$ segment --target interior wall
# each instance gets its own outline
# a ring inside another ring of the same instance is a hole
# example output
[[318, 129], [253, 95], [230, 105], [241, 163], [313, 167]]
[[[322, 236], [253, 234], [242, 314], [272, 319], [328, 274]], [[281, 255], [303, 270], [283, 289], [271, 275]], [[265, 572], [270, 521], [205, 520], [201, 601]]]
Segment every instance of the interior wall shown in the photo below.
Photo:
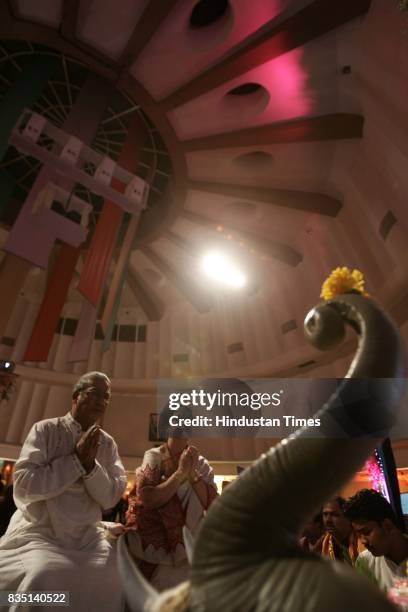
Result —
[[[29, 429], [35, 421], [64, 415], [70, 408], [72, 387], [76, 376], [56, 373], [52, 373], [52, 383], [46, 382], [50, 375], [46, 370], [42, 370], [41, 375], [34, 368], [25, 370], [21, 367], [19, 372], [25, 372], [18, 380], [17, 387], [10, 400], [0, 402], [0, 448], [3, 456], [16, 458]], [[104, 417], [103, 426], [115, 439], [127, 469], [134, 469], [140, 462], [144, 452], [154, 444], [149, 439], [149, 418], [156, 408], [156, 392], [153, 386], [145, 391], [138, 390], [136, 380], [114, 380], [112, 400]], [[253, 460], [272, 445], [276, 444], [277, 440], [257, 439], [217, 439], [194, 440], [201, 452], [214, 463], [217, 473], [234, 474], [237, 464], [244, 465]], [[346, 356], [324, 366], [312, 367], [300, 375], [305, 378], [343, 378], [351, 362], [352, 356]], [[403, 435], [398, 436], [398, 430], [393, 437], [397, 466], [408, 467], [408, 442]], [[400, 329], [404, 338], [408, 343], [408, 322]]]

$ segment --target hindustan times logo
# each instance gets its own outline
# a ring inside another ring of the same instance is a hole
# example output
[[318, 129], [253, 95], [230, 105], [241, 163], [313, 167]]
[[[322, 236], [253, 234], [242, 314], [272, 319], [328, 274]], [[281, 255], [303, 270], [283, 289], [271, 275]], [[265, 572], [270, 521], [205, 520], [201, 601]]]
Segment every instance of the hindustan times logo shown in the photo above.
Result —
[[279, 406], [281, 403], [282, 390], [278, 392], [270, 393], [221, 392], [221, 390], [211, 393], [205, 391], [201, 390], [192, 390], [188, 392], [178, 393], [171, 393], [169, 396], [169, 409], [175, 411], [182, 407], [193, 406], [202, 408], [208, 411], [218, 407], [248, 407], [255, 411], [259, 410], [264, 407]]

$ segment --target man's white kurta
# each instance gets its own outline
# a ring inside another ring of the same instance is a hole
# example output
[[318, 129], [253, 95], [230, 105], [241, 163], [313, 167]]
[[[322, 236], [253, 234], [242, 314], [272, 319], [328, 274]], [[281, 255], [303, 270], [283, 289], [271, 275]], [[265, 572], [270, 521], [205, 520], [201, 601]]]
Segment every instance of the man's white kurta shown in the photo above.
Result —
[[379, 556], [375, 557], [369, 550], [364, 550], [359, 555], [356, 561], [356, 570], [360, 573], [366, 576], [380, 587], [380, 589], [386, 592], [393, 586], [394, 582], [397, 578], [405, 578], [406, 576], [407, 561], [405, 560], [398, 565], [389, 559], [383, 556]]
[[0, 590], [39, 591], [70, 590], [71, 608], [79, 612], [93, 610], [115, 612], [122, 609], [122, 595], [116, 568], [115, 549], [107, 539], [101, 522], [101, 510], [113, 507], [123, 494], [126, 484], [125, 472], [112, 437], [102, 430], [94, 469], [87, 475], [75, 453], [75, 446], [82, 434], [81, 427], [69, 413], [63, 417], [41, 421], [33, 426], [23, 446], [20, 457], [16, 464], [14, 478], [14, 494], [17, 510], [13, 516], [6, 534], [0, 539]]

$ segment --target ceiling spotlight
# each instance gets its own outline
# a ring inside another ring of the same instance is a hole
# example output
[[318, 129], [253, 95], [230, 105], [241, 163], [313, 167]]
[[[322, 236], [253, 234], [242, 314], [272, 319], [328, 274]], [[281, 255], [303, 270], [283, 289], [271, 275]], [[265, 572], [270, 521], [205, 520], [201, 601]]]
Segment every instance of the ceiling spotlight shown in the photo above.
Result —
[[241, 288], [246, 284], [246, 278], [228, 257], [221, 253], [217, 252], [211, 252], [204, 257], [202, 263], [203, 269], [207, 276], [219, 283], [236, 289]]

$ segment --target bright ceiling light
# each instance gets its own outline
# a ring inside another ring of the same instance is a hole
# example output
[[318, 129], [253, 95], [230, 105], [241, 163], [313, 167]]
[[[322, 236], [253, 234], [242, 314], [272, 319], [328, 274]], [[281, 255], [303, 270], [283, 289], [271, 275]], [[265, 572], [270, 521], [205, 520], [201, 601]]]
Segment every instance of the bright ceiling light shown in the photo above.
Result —
[[207, 276], [221, 284], [223, 284], [237, 289], [243, 287], [246, 283], [246, 278], [227, 256], [219, 252], [210, 252], [203, 259], [202, 265], [203, 269]]

